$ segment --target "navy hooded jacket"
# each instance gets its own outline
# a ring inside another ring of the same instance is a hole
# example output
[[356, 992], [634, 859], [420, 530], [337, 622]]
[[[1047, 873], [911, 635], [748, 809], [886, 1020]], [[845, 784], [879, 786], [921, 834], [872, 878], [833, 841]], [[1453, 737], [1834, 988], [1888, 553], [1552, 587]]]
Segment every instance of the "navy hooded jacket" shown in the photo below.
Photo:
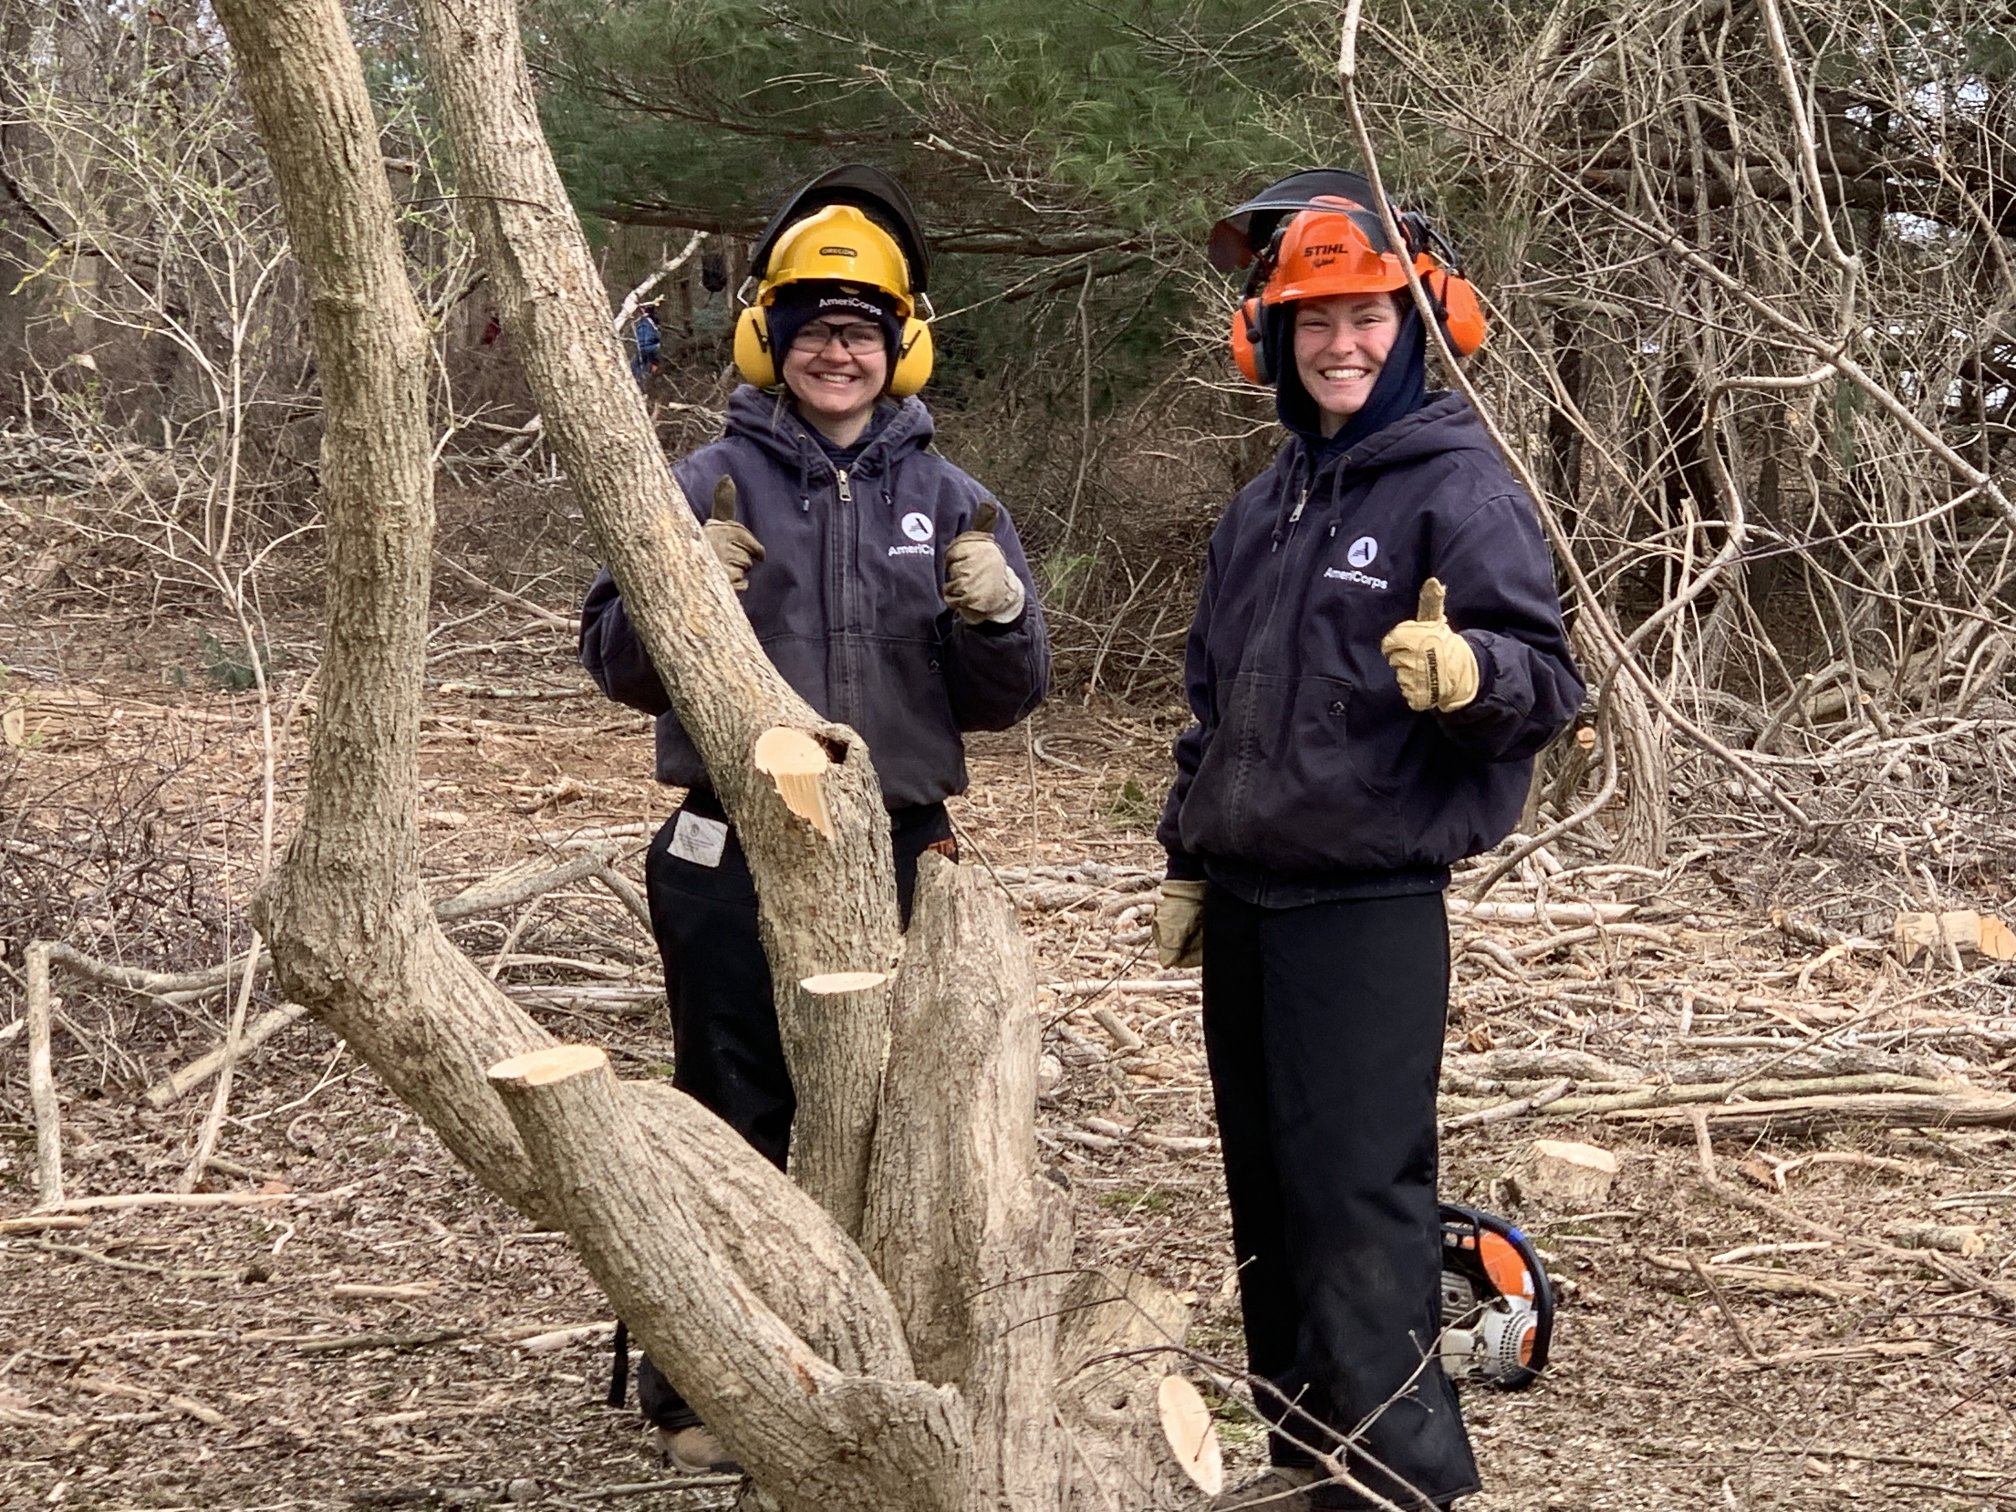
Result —
[[[934, 428], [927, 408], [914, 396], [887, 410], [850, 465], [838, 468], [789, 403], [744, 384], [730, 396], [725, 435], [676, 463], [673, 474], [695, 512], [703, 517], [724, 474], [737, 484], [737, 516], [766, 548], [740, 598], [761, 643], [783, 677], [821, 716], [853, 727], [867, 742], [890, 809], [940, 802], [967, 787], [962, 731], [1006, 729], [1039, 704], [1048, 688], [1048, 641], [1029, 567], [1005, 508], [1000, 509], [994, 535], [1026, 590], [1026, 609], [1013, 623], [969, 626], [943, 603], [944, 549], [972, 520], [988, 490], [928, 447]], [[656, 716], [656, 775], [663, 782], [692, 788], [708, 780], [605, 567], [591, 585], [582, 615], [579, 657], [595, 682], [612, 699]]]
[[[1492, 847], [1513, 828], [1524, 804], [1535, 754], [1574, 717], [1585, 691], [1565, 637], [1551, 565], [1531, 501], [1510, 475], [1467, 399], [1447, 392], [1347, 449], [1319, 452], [1292, 436], [1269, 469], [1240, 492], [1214, 532], [1186, 657], [1186, 685], [1194, 723], [1176, 741], [1177, 776], [1158, 831], [1174, 877], [1207, 874], [1242, 893], [1281, 894], [1266, 881], [1307, 883], [1322, 897], [1430, 890], [1445, 884], [1448, 864]], [[1415, 617], [1419, 588], [1432, 575], [1447, 588], [1447, 617], [1477, 654], [1480, 693], [1454, 714], [1410, 711], [1379, 643], [1396, 624]]]

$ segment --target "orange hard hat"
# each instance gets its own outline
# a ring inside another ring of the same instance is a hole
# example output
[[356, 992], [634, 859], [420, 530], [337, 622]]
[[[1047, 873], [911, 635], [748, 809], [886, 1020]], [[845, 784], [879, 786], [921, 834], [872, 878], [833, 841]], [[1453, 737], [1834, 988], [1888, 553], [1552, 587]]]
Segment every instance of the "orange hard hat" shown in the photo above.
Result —
[[1273, 270], [1262, 291], [1263, 303], [1276, 304], [1350, 294], [1391, 292], [1408, 286], [1405, 265], [1390, 243], [1377, 213], [1342, 196], [1318, 195], [1307, 208], [1289, 219], [1281, 231]]

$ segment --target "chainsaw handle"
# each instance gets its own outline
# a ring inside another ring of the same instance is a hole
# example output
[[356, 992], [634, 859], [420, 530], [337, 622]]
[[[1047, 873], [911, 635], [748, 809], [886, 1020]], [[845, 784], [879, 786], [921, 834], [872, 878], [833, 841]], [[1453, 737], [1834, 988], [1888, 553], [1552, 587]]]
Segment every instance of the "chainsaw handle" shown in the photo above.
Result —
[[1525, 1233], [1507, 1219], [1465, 1204], [1441, 1203], [1439, 1215], [1446, 1236], [1452, 1226], [1478, 1234], [1489, 1233], [1501, 1238], [1515, 1251], [1532, 1282], [1535, 1323], [1531, 1361], [1494, 1382], [1502, 1390], [1521, 1390], [1531, 1385], [1548, 1362], [1556, 1305], [1551, 1281], [1533, 1243]]

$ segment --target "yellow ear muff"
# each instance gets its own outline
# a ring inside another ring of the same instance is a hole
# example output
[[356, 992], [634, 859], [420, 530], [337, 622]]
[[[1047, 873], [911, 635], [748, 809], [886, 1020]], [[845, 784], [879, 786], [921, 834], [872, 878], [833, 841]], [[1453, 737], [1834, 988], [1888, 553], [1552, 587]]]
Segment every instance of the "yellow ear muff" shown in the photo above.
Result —
[[[758, 388], [772, 388], [783, 381], [768, 330], [767, 311], [762, 305], [749, 305], [739, 312], [734, 335], [733, 358], [743, 380]], [[929, 323], [913, 315], [904, 322], [885, 392], [894, 398], [904, 398], [919, 392], [927, 383], [933, 371], [934, 349]]]
[[759, 305], [748, 305], [739, 312], [734, 334], [733, 358], [743, 380], [758, 388], [770, 388], [782, 381], [767, 330], [767, 312]]
[[934, 359], [934, 346], [929, 324], [925, 321], [913, 316], [906, 319], [898, 341], [886, 391], [892, 398], [904, 398], [919, 392], [931, 377]]

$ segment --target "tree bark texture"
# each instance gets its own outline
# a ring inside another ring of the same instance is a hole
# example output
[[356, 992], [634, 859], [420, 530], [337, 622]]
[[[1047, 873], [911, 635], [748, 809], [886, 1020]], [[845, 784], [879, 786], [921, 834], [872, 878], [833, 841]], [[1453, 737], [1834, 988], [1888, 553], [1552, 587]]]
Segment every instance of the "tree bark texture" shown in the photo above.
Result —
[[785, 1512], [829, 1512], [836, 1508], [900, 1507], [921, 1512], [962, 1512], [965, 1503], [967, 1416], [958, 1391], [913, 1379], [843, 1375], [767, 1308], [708, 1235], [681, 1174], [657, 1161], [602, 1051], [568, 1045], [504, 1061], [489, 1073], [541, 1177], [596, 1279], [731, 1452], [762, 1470], [761, 1485]]
[[1176, 1363], [1187, 1332], [1189, 1309], [1176, 1295], [1146, 1277], [1110, 1269], [1077, 1272], [1062, 1291], [1058, 1306], [1059, 1417], [1072, 1443], [1079, 1497], [1070, 1504], [1074, 1512], [1152, 1512], [1195, 1505], [1199, 1493], [1161, 1436], [1138, 1432], [1140, 1422], [1157, 1414], [1157, 1388]]
[[[850, 1232], [859, 1232], [876, 1101], [888, 1045], [888, 995], [885, 988], [820, 1000], [797, 986], [806, 977], [849, 971], [892, 971], [899, 937], [886, 813], [866, 748], [852, 730], [822, 721], [784, 681], [764, 652], [667, 468], [642, 400], [610, 331], [605, 293], [540, 126], [513, 5], [507, 0], [426, 0], [419, 6], [426, 52], [502, 322], [513, 338], [552, 440], [650, 655], [733, 820], [757, 877], [764, 943], [774, 972], [779, 1022], [798, 1100], [791, 1157], [794, 1174]], [[780, 725], [817, 736], [834, 759], [825, 784], [832, 839], [790, 811], [750, 762], [755, 740]]]
[[[283, 208], [309, 286], [327, 407], [324, 469], [329, 578], [322, 689], [303, 823], [259, 912], [283, 992], [332, 1026], [490, 1189], [535, 1220], [552, 1224], [557, 1214], [484, 1073], [489, 1064], [554, 1042], [439, 933], [420, 888], [416, 844], [417, 750], [432, 519], [420, 317], [404, 275], [368, 97], [338, 0], [227, 1], [219, 9], [280, 184]], [[901, 1373], [909, 1359], [891, 1303], [862, 1255], [824, 1214], [715, 1117], [670, 1088], [640, 1088], [636, 1115], [656, 1159], [691, 1185], [693, 1213], [769, 1307], [840, 1369]]]
[[420, 890], [415, 803], [433, 513], [425, 330], [406, 275], [361, 66], [338, 4], [226, 1], [217, 7], [274, 171], [278, 196], [306, 282], [326, 415], [322, 455], [327, 581], [320, 715], [315, 723], [303, 820], [259, 914], [258, 927], [273, 944], [276, 976], [287, 995], [309, 1007], [364, 1053], [394, 1091], [417, 1107], [471, 1169], [514, 1206], [537, 1211], [537, 1199], [516, 1137], [480, 1081], [484, 1065], [549, 1040], [522, 1012], [510, 1019], [416, 1012], [415, 985], [459, 1002], [482, 989], [433, 925]]
[[1062, 1191], [1030, 1177], [1037, 1168], [1035, 1072], [1040, 1046], [1033, 960], [1004, 895], [975, 871], [927, 854], [920, 865], [913, 919], [893, 995], [892, 1046], [875, 1146], [863, 1243], [903, 1315], [919, 1371], [929, 1380], [958, 1383], [972, 1413], [977, 1480], [1000, 1487], [998, 1507], [1022, 1512], [1054, 1506], [1065, 1449], [1059, 1426], [1046, 1410], [1055, 1393], [1055, 1301], [1072, 1243]]

